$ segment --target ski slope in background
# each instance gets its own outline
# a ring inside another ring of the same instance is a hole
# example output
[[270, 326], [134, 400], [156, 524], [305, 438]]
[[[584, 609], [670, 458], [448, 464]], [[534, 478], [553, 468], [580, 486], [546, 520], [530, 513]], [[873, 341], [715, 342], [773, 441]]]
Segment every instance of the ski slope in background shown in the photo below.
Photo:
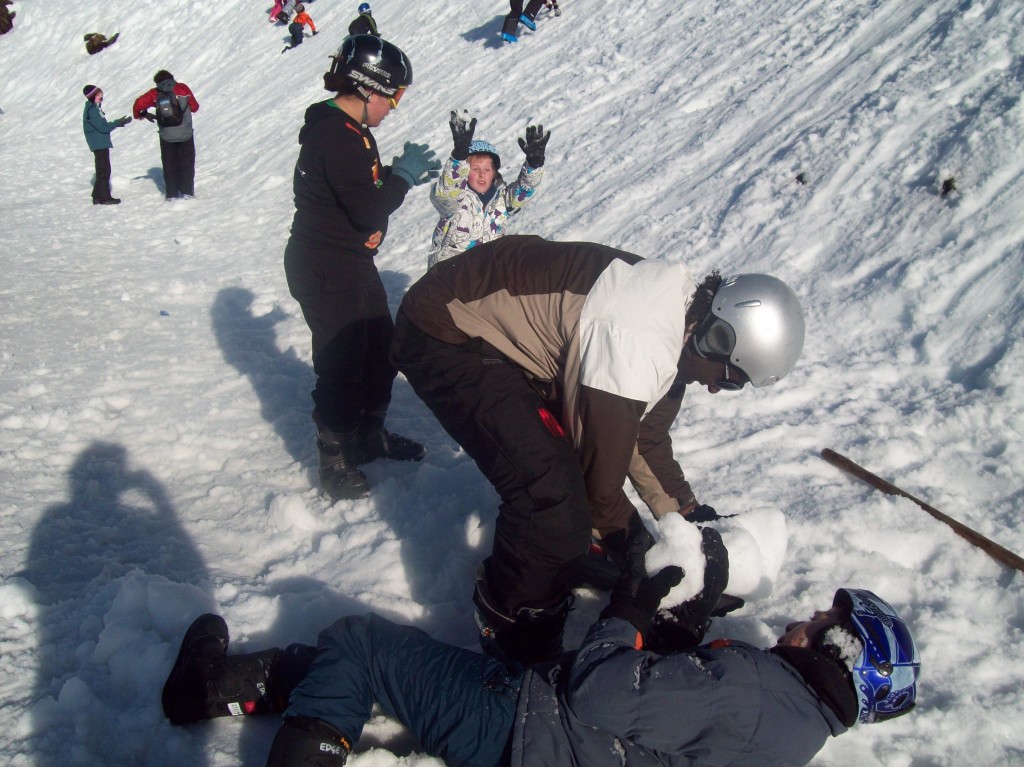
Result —
[[[1024, 222], [1024, 7], [1010, 0], [775, 0], [716, 2], [564, 0], [561, 18], [546, 17], [515, 46], [498, 46], [503, 3], [377, 0], [373, 7], [382, 33], [410, 54], [415, 85], [375, 134], [386, 163], [408, 141], [427, 142], [443, 157], [450, 151], [449, 110], [468, 109], [479, 118], [477, 136], [496, 144], [510, 173], [523, 159], [515, 141], [530, 121], [552, 130], [543, 186], [514, 229], [559, 240], [591, 240], [706, 271], [773, 273], [796, 287], [807, 313], [807, 344], [797, 369], [776, 387], [736, 394], [691, 391], [673, 433], [676, 449], [699, 497], [724, 512], [784, 512], [789, 542], [767, 553], [784, 558], [772, 592], [714, 625], [711, 631], [769, 646], [786, 623], [828, 603], [838, 584], [872, 588], [898, 606], [916, 629], [924, 661], [919, 710], [895, 722], [855, 730], [827, 744], [814, 764], [907, 767], [1024, 763], [1024, 604], [1020, 575], [1000, 566], [906, 501], [880, 495], [821, 461], [818, 452], [830, 446], [1016, 552], [1023, 553], [1024, 395]], [[498, 498], [400, 377], [388, 424], [428, 445], [422, 465], [372, 464], [370, 498], [330, 505], [312, 488], [315, 472], [308, 331], [285, 285], [281, 261], [292, 214], [291, 179], [304, 107], [327, 96], [320, 80], [357, 4], [306, 0], [320, 34], [282, 56], [287, 31], [267, 22], [270, 1], [112, 0], [101, 4], [18, 0], [14, 31], [0, 38], [0, 209], [4, 214], [0, 313], [0, 617], [0, 762], [15, 767], [147, 765], [262, 765], [277, 725], [272, 718], [175, 729], [163, 719], [158, 694], [186, 625], [202, 610], [226, 615], [235, 653], [305, 640], [341, 614], [374, 609], [460, 645], [475, 646], [471, 576], [489, 547]], [[197, 197], [165, 204], [155, 127], [137, 122], [113, 133], [113, 190], [121, 206], [91, 206], [92, 157], [81, 134], [82, 86], [102, 86], [109, 119], [124, 114], [165, 68], [196, 93]], [[422, 186], [395, 215], [377, 262], [395, 309], [405, 289], [423, 273], [435, 213]], [[350, 763], [356, 767], [435, 766], [391, 723], [378, 718]], [[569, 629], [576, 640], [603, 604], [604, 594], [582, 593]], [[89, 32], [122, 33], [117, 45], [90, 58], [81, 37]]]

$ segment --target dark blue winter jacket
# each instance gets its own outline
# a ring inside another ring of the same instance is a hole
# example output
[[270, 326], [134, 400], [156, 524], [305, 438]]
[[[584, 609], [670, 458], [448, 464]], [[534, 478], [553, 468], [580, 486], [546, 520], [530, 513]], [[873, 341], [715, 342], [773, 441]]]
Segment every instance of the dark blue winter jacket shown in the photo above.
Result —
[[737, 641], [719, 649], [706, 646], [685, 654], [662, 656], [633, 648], [637, 632], [627, 621], [611, 619], [594, 624], [570, 667], [563, 663], [536, 666], [526, 672], [519, 699], [512, 743], [511, 767], [695, 767], [699, 766], [775, 767], [807, 764], [831, 736], [847, 729], [794, 668], [778, 656]]

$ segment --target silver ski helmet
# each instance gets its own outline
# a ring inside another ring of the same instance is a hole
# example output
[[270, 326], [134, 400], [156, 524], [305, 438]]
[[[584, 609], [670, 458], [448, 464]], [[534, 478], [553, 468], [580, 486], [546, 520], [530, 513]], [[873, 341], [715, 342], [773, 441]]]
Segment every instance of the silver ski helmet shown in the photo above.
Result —
[[469, 155], [480, 154], [486, 154], [490, 156], [494, 163], [494, 167], [495, 171], [499, 170], [501, 165], [501, 160], [496, 148], [487, 141], [479, 140], [473, 140], [469, 146]]
[[842, 588], [836, 592], [833, 602], [849, 611], [851, 626], [863, 643], [863, 649], [852, 665], [852, 680], [858, 700], [858, 718], [861, 723], [873, 723], [887, 720], [909, 712], [916, 705], [916, 685], [921, 669], [920, 656], [913, 636], [908, 626], [891, 605], [869, 590]]
[[715, 294], [708, 315], [693, 333], [693, 347], [699, 356], [738, 368], [755, 387], [767, 386], [775, 383], [791, 371], [802, 352], [805, 332], [803, 314], [797, 296], [790, 287], [777, 278], [762, 274], [744, 274], [724, 279]]
[[363, 34], [346, 37], [332, 59], [331, 71], [325, 76], [325, 83], [331, 78], [340, 77], [366, 96], [368, 91], [376, 92], [391, 99], [397, 104], [405, 90], [412, 84], [413, 74], [411, 63], [406, 55], [394, 44], [372, 35]]

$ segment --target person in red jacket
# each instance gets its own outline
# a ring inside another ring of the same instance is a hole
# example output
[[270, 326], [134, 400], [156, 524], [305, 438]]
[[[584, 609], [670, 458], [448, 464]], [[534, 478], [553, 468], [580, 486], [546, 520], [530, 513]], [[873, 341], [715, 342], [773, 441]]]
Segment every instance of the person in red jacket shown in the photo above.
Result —
[[317, 30], [312, 19], [306, 11], [304, 5], [300, 3], [295, 6], [296, 15], [292, 23], [288, 25], [288, 30], [291, 36], [291, 44], [282, 49], [282, 53], [301, 44], [304, 38], [303, 29], [304, 24], [309, 26], [314, 36], [317, 34]]
[[[199, 111], [199, 104], [191, 90], [186, 84], [176, 82], [172, 74], [165, 70], [159, 70], [154, 77], [155, 87], [138, 97], [134, 102], [133, 115], [136, 119], [144, 118], [158, 124], [162, 165], [165, 184], [165, 196], [168, 201], [181, 197], [187, 199], [194, 196], [195, 150], [192, 114]], [[154, 109], [155, 114], [149, 112], [150, 107]]]

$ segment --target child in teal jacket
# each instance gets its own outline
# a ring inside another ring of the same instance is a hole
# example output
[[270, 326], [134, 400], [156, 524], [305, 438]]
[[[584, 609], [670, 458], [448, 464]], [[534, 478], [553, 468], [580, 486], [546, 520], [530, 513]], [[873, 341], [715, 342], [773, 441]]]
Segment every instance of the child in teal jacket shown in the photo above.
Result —
[[95, 180], [92, 195], [93, 204], [107, 205], [118, 204], [122, 201], [111, 196], [110, 183], [111, 168], [109, 154], [112, 144], [110, 135], [113, 130], [130, 122], [132, 117], [124, 116], [112, 121], [107, 120], [102, 110], [103, 91], [95, 85], [86, 85], [83, 89], [83, 94], [87, 99], [83, 114], [83, 130], [88, 147], [95, 155]]

